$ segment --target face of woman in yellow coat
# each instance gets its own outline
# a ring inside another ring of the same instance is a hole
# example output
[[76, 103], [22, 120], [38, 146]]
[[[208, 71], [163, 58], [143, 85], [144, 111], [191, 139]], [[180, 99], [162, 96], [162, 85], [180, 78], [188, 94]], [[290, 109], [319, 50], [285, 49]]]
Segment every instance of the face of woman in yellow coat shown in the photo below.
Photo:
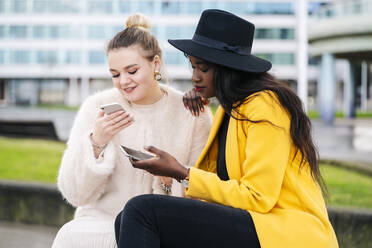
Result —
[[214, 69], [213, 65], [203, 60], [197, 58], [193, 56], [190, 56], [189, 58], [192, 68], [192, 78], [193, 86], [195, 87], [195, 91], [199, 93], [201, 97], [206, 98], [210, 98], [215, 96], [215, 91], [213, 83]]

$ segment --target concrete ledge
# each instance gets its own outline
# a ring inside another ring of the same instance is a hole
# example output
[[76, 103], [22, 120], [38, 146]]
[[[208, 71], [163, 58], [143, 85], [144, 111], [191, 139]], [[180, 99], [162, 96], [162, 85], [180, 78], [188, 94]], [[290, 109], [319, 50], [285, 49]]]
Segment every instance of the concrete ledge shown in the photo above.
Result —
[[358, 209], [350, 208], [350, 209], [330, 207], [328, 210], [330, 220], [334, 229], [336, 233], [340, 248], [370, 248], [372, 243], [372, 210], [366, 209]]
[[0, 134], [5, 136], [16, 137], [28, 137], [43, 138], [47, 138], [51, 139], [58, 140], [58, 137], [54, 125], [52, 121], [34, 121], [12, 120], [0, 120]]
[[[5, 181], [0, 181], [0, 220], [5, 220], [14, 222], [38, 224], [50, 226], [61, 226], [73, 218], [74, 208], [66, 203], [57, 189], [54, 185]], [[329, 217], [336, 233], [339, 242], [339, 246], [343, 248], [369, 248], [372, 243], [372, 210], [366, 209], [340, 208], [330, 207], [328, 209]]]
[[52, 185], [29, 183], [6, 181], [0, 181], [0, 219], [9, 221], [52, 226], [60, 226], [73, 218], [74, 208], [66, 203], [57, 189], [56, 186]]

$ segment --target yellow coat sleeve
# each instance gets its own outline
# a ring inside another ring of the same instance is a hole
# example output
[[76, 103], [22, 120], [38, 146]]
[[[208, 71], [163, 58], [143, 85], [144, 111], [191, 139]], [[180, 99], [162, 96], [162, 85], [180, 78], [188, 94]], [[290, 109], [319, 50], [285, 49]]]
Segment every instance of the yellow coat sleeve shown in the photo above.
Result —
[[289, 136], [290, 121], [287, 112], [282, 108], [274, 94], [265, 92], [260, 94], [241, 106], [239, 111], [251, 120], [267, 120], [276, 125], [276, 126], [266, 122], [256, 123], [245, 121], [239, 121], [238, 125], [242, 125], [245, 135], [239, 135], [244, 137], [235, 137], [239, 139], [238, 147], [226, 147], [226, 156], [234, 155], [234, 150], [238, 149], [239, 153], [244, 153], [244, 160], [239, 164], [227, 165], [228, 169], [241, 171], [242, 176], [240, 180], [232, 179], [225, 181], [220, 180], [218, 176], [214, 173], [191, 167], [189, 181], [189, 187], [186, 193], [189, 196], [237, 208], [263, 213], [269, 212], [275, 205], [279, 197], [286, 167], [288, 162], [291, 144], [290, 134]]

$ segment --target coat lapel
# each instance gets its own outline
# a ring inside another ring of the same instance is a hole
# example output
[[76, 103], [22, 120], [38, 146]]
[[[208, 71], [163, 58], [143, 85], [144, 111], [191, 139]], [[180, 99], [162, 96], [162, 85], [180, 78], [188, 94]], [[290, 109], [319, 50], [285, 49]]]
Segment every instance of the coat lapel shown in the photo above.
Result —
[[215, 114], [214, 121], [213, 121], [211, 129], [205, 146], [200, 156], [199, 157], [195, 167], [198, 168], [199, 168], [202, 162], [206, 155], [209, 151], [213, 142], [214, 141], [219, 129], [223, 119], [224, 115], [224, 111], [222, 107], [220, 106], [219, 106]]

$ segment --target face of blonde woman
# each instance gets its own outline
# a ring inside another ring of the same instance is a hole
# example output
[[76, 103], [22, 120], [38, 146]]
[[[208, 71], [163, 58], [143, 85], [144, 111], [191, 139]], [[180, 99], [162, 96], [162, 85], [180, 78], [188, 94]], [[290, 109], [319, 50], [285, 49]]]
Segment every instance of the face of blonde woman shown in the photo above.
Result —
[[159, 87], [157, 82], [154, 78], [154, 74], [155, 70], [160, 70], [160, 58], [157, 56], [151, 61], [144, 57], [145, 53], [142, 48], [135, 46], [129, 46], [131, 47], [115, 49], [108, 52], [108, 62], [114, 85], [123, 95], [130, 102], [138, 104], [150, 104], [156, 102], [159, 98]]

